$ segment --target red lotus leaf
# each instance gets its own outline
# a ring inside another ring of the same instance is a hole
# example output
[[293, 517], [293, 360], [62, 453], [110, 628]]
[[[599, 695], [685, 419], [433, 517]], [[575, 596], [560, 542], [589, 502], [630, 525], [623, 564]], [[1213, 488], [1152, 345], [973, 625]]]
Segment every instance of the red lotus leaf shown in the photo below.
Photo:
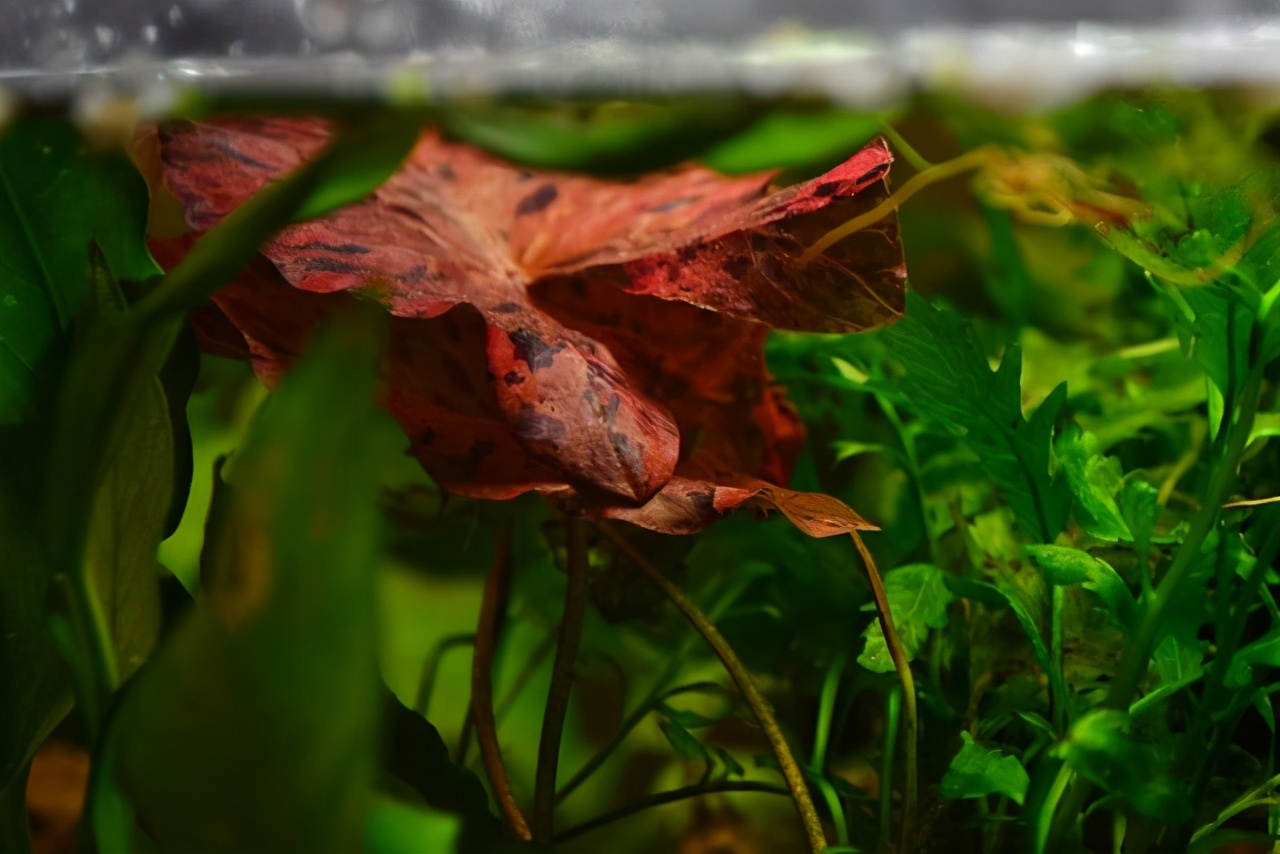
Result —
[[[506, 498], [531, 490], [583, 503], [597, 513], [665, 532], [690, 533], [748, 501], [776, 506], [808, 533], [824, 535], [870, 526], [837, 500], [783, 488], [804, 436], [800, 422], [766, 372], [761, 347], [769, 327], [843, 333], [893, 322], [902, 312], [904, 269], [896, 222], [891, 216], [804, 266], [798, 257], [818, 236], [883, 200], [890, 153], [878, 140], [820, 178], [773, 192], [768, 174], [731, 178], [691, 166], [623, 182], [523, 169], [427, 132], [401, 170], [365, 201], [281, 231], [247, 272], [214, 298], [219, 313], [203, 312], [198, 324], [208, 348], [247, 351], [268, 383], [298, 356], [323, 318], [350, 306], [352, 294], [379, 299], [393, 314], [383, 403], [410, 436], [412, 451], [442, 487], [475, 497]], [[331, 133], [324, 121], [261, 119], [167, 126], [159, 132], [164, 181], [186, 207], [188, 223], [197, 234], [323, 148]], [[155, 246], [165, 262], [177, 259], [190, 238]]]

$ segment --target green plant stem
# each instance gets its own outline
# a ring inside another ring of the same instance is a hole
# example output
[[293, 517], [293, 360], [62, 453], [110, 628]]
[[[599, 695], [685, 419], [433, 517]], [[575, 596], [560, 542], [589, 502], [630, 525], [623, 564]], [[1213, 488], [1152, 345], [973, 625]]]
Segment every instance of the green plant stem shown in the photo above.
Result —
[[[670, 691], [665, 690], [667, 685], [674, 680], [681, 670], [693, 643], [691, 639], [682, 642], [676, 652], [668, 658], [663, 670], [646, 696], [638, 705], [611, 740], [588, 760], [557, 793], [557, 804], [565, 799], [601, 767], [632, 731], [654, 708], [658, 702], [702, 685], [708, 685], [712, 683], [699, 683]], [[747, 586], [750, 580], [739, 576], [707, 612], [708, 618], [713, 624], [720, 616], [737, 598]]]
[[584, 520], [571, 517], [568, 522], [567, 558], [566, 565], [567, 582], [564, 607], [540, 738], [535, 779], [535, 791], [532, 821], [533, 839], [539, 842], [550, 842], [554, 834], [554, 817], [559, 754], [574, 675], [574, 668], [580, 644], [587, 601], [589, 560]]
[[837, 836], [837, 845], [847, 845], [850, 840], [843, 805], [835, 789], [826, 777], [826, 761], [835, 706], [841, 680], [846, 668], [848, 649], [841, 649], [827, 669], [820, 695], [819, 708], [810, 767], [813, 781], [825, 801], [835, 827]]
[[756, 781], [721, 781], [700, 785], [690, 786], [653, 795], [570, 828], [556, 835], [554, 842], [559, 844], [642, 811], [655, 807], [709, 794], [742, 792], [747, 793], [762, 793], [786, 796], [790, 791], [786, 788]]
[[[653, 711], [657, 705], [681, 694], [721, 688], [716, 682], [701, 682], [678, 687], [668, 691], [650, 694], [624, 721], [611, 740], [588, 760], [558, 792], [556, 800], [557, 804], [565, 800], [591, 776], [625, 740], [630, 733]], [[676, 667], [671, 669], [678, 669], [681, 662], [675, 661]]]
[[1053, 671], [1062, 676], [1053, 682], [1057, 689], [1052, 712], [1055, 729], [1060, 733], [1065, 732], [1068, 718], [1068, 692], [1065, 679], [1063, 644], [1063, 613], [1066, 591], [1062, 585], [1053, 585], [1052, 590], [1050, 625], [1050, 642]]
[[[1264, 365], [1254, 362], [1239, 399], [1239, 417], [1227, 427], [1228, 434], [1222, 459], [1214, 468], [1204, 500], [1194, 516], [1176, 556], [1153, 593], [1133, 639], [1126, 647], [1102, 708], [1126, 710], [1145, 676], [1153, 648], [1163, 626], [1166, 612], [1171, 602], [1176, 599], [1209, 534], [1217, 523], [1221, 510], [1236, 481], [1238, 469], [1255, 419]], [[1063, 841], [1066, 823], [1072, 822], [1083, 806], [1091, 787], [1077, 777], [1072, 783], [1062, 801], [1063, 807], [1055, 818], [1049, 838], [1050, 843]]]
[[909, 432], [893, 404], [878, 393], [875, 398], [882, 411], [893, 427], [903, 448], [908, 468], [908, 472], [913, 484], [921, 516], [922, 530], [929, 548], [930, 558], [934, 564], [940, 564], [937, 541], [931, 530], [925, 492], [915, 439]]
[[848, 656], [848, 649], [842, 649], [837, 654], [826, 673], [820, 695], [819, 710], [815, 733], [811, 764], [817, 773], [821, 773], [825, 766], [833, 715], [840, 683], [846, 667]]
[[885, 715], [886, 719], [884, 747], [879, 785], [880, 817], [880, 835], [886, 847], [891, 844], [892, 830], [893, 777], [897, 738], [901, 713], [901, 686], [895, 686], [886, 697]]
[[818, 854], [826, 847], [825, 834], [818, 814], [808, 791], [803, 772], [793, 756], [770, 705], [756, 685], [749, 672], [716, 628], [689, 598], [644, 556], [633, 544], [607, 524], [601, 524], [601, 531], [636, 563], [663, 591], [687, 620], [706, 640], [730, 675], [761, 727], [772, 749], [802, 821], [811, 851]]
[[895, 628], [888, 598], [873, 557], [857, 531], [852, 531], [851, 536], [862, 560], [874, 596], [881, 628], [886, 641], [886, 646], [900, 681], [903, 693], [905, 766], [904, 772], [905, 780], [902, 817], [901, 852], [913, 852], [918, 798], [918, 714], [914, 680], [909, 661]]
[[801, 264], [810, 262], [840, 240], [877, 222], [894, 211], [919, 191], [936, 182], [986, 166], [990, 162], [993, 148], [985, 146], [962, 154], [952, 159], [931, 166], [916, 174], [877, 206], [828, 232], [810, 246], [800, 257]]
[[429, 708], [435, 685], [444, 656], [451, 650], [466, 646], [474, 646], [476, 637], [474, 633], [460, 633], [448, 636], [435, 645], [424, 664], [415, 701], [415, 709], [423, 718], [429, 718]]
[[492, 566], [483, 591], [472, 664], [470, 717], [476, 733], [482, 761], [501, 811], [508, 825], [519, 838], [526, 841], [532, 839], [531, 831], [512, 793], [498, 741], [493, 708], [492, 672], [500, 625], [509, 596], [512, 570], [511, 533], [509, 528], [499, 536]]

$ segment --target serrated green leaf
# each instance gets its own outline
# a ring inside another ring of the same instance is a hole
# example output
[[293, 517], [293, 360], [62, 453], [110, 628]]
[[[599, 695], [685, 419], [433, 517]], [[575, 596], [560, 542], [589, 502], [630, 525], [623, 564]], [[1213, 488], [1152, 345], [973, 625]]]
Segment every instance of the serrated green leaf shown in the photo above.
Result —
[[1081, 527], [1097, 538], [1112, 541], [1132, 538], [1116, 500], [1117, 493], [1123, 488], [1123, 473], [1118, 460], [1097, 453], [1097, 438], [1071, 423], [1055, 443], [1058, 458], [1075, 498], [1074, 513]]
[[47, 392], [64, 335], [83, 300], [89, 275], [89, 245], [96, 241], [117, 277], [142, 281], [161, 272], [147, 252], [145, 238], [148, 198], [145, 184], [124, 153], [91, 153], [68, 121], [34, 117], [11, 124], [0, 133], [0, 424], [13, 423], [29, 414], [39, 395]]
[[1065, 523], [1070, 504], [1070, 490], [1065, 478], [1053, 474], [1051, 443], [1054, 425], [1065, 399], [1065, 386], [1059, 385], [1027, 420], [1021, 409], [1021, 353], [1015, 345], [1007, 349], [998, 369], [992, 372], [969, 324], [947, 309], [934, 308], [927, 300], [909, 291], [906, 316], [882, 334], [887, 348], [906, 371], [898, 384], [913, 408], [943, 429], [961, 435], [978, 456], [982, 466], [1013, 509], [1020, 527], [1039, 542], [1051, 542]]
[[941, 782], [939, 791], [943, 797], [956, 799], [981, 797], [992, 794], [1002, 794], [1021, 806], [1030, 782], [1027, 772], [1018, 758], [997, 749], [986, 748], [976, 743], [969, 732], [962, 731], [963, 746], [960, 751], [952, 760]]
[[[927, 639], [930, 629], [945, 628], [948, 622], [947, 607], [954, 598], [945, 583], [945, 572], [930, 564], [912, 564], [889, 571], [884, 577], [884, 585], [894, 623], [908, 660], [914, 659]], [[863, 633], [867, 643], [856, 661], [873, 672], [891, 672], [894, 668], [879, 621], [873, 621]]]
[[1081, 550], [1068, 547], [1048, 545], [1027, 545], [1024, 551], [1038, 563], [1051, 584], [1062, 586], [1079, 585], [1097, 594], [1105, 604], [1110, 620], [1120, 628], [1127, 630], [1133, 627], [1137, 607], [1132, 595], [1123, 581], [1111, 565]]

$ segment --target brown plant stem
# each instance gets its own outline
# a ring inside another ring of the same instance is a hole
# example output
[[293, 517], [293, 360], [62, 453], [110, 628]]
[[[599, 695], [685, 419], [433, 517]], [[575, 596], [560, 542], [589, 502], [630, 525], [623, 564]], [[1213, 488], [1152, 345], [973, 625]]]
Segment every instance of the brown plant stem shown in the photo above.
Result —
[[[905, 779], [900, 850], [905, 854], [913, 850], [918, 798], [918, 716], [915, 687], [909, 661], [895, 628], [890, 607], [880, 574], [872, 556], [856, 529], [851, 535], [864, 565], [877, 607], [878, 617], [888, 651], [902, 686], [905, 762]], [[892, 745], [887, 745], [886, 750], [892, 750]]]
[[499, 537], [492, 566], [484, 588], [479, 621], [476, 632], [471, 681], [471, 709], [469, 719], [473, 723], [483, 764], [506, 822], [518, 837], [526, 841], [532, 840], [532, 834], [511, 790], [498, 742], [493, 700], [492, 673], [500, 623], [509, 598], [512, 566], [512, 532], [509, 526]]
[[554, 811], [560, 748], [574, 675], [574, 668], [580, 644], [588, 592], [588, 553], [585, 524], [581, 518], [568, 518], [567, 562], [566, 563], [567, 584], [562, 618], [540, 738], [536, 771], [533, 816], [533, 837], [535, 841], [549, 843], [554, 833]]
[[644, 810], [690, 798], [715, 793], [749, 792], [782, 795], [790, 794], [785, 788], [761, 782], [725, 780], [701, 785], [693, 785], [652, 795], [575, 826], [557, 835], [554, 842], [561, 843]]
[[824, 830], [805, 782], [803, 772], [793, 756], [770, 705], [758, 688], [746, 668], [716, 628], [689, 598], [644, 556], [630, 541], [606, 524], [601, 524], [600, 530], [658, 585], [686, 619], [709, 644], [729, 674], [764, 732], [781, 770], [802, 821], [811, 851], [820, 854], [827, 845]]

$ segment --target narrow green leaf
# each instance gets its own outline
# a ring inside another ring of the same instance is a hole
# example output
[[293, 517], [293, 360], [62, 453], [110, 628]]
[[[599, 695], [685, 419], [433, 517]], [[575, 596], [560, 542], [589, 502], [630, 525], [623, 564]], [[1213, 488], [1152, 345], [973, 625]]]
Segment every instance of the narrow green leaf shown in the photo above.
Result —
[[[912, 564], [894, 569], [885, 574], [884, 585], [894, 622], [894, 626], [901, 639], [908, 660], [914, 659], [927, 640], [930, 629], [944, 628], [948, 625], [947, 607], [954, 598], [945, 583], [946, 574], [939, 568], [930, 564]], [[891, 672], [894, 668], [879, 621], [873, 621], [863, 633], [867, 643], [856, 661], [873, 672]]]
[[1019, 758], [997, 749], [986, 748], [976, 743], [968, 731], [961, 732], [963, 745], [960, 751], [952, 760], [940, 784], [940, 794], [944, 797], [957, 799], [981, 797], [992, 794], [1002, 794], [1021, 806], [1029, 785], [1029, 777]]

